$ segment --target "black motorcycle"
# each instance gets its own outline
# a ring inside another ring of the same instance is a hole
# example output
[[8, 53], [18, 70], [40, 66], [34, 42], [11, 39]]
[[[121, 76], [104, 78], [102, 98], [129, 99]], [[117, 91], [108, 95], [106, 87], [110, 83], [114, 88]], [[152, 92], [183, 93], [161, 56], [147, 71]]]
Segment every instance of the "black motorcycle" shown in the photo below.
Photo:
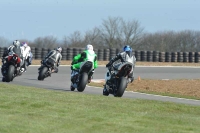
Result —
[[133, 64], [128, 62], [124, 62], [126, 63], [122, 63], [118, 65], [114, 66], [113, 65], [109, 67], [107, 73], [106, 72], [105, 78], [106, 84], [104, 85], [103, 94], [103, 95], [108, 96], [109, 94], [113, 94], [116, 97], [122, 97], [126, 88], [127, 88], [128, 80], [128, 76], [131, 72], [133, 68]]
[[48, 77], [51, 76], [51, 75], [54, 70], [55, 62], [51, 59], [47, 59], [49, 60], [41, 61], [41, 66], [37, 69], [39, 70], [38, 74], [39, 72], [38, 79], [39, 80], [43, 80]]
[[74, 91], [77, 87], [77, 89], [79, 92], [83, 92], [86, 86], [86, 85], [89, 81], [88, 80], [90, 76], [91, 78], [91, 74], [92, 75], [94, 71], [93, 62], [89, 61], [84, 61], [86, 62], [82, 62], [82, 63], [79, 70], [78, 69], [76, 73], [78, 73], [72, 77], [71, 80], [72, 84], [71, 85], [71, 91]]

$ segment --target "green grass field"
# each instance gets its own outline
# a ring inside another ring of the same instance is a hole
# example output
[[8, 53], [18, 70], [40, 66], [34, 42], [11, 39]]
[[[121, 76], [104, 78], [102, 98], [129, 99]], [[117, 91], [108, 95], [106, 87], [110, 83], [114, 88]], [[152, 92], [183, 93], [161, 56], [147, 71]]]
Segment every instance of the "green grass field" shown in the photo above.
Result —
[[122, 98], [108, 97], [100, 95], [92, 95], [75, 92], [61, 91], [49, 90], [30, 87], [26, 87], [8, 84], [9, 83], [0, 83], [0, 133], [72, 133], [76, 132], [81, 133], [120, 133], [172, 133], [200, 133], [200, 106], [193, 106], [164, 102], [144, 100], [138, 100]]

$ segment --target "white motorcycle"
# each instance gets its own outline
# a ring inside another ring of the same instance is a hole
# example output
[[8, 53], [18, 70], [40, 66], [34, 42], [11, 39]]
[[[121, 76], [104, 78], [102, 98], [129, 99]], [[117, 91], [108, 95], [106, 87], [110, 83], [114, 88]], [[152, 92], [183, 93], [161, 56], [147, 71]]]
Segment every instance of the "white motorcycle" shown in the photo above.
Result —
[[127, 88], [127, 84], [129, 83], [128, 79], [128, 75], [133, 71], [133, 64], [129, 62], [123, 62], [125, 63], [121, 63], [114, 65], [110, 65], [112, 66], [108, 67], [107, 73], [105, 75], [105, 80], [106, 84], [104, 85], [103, 94], [103, 95], [108, 96], [109, 94], [113, 94], [116, 97], [122, 97], [126, 88]]
[[71, 81], [72, 82], [71, 85], [71, 91], [74, 91], [77, 87], [77, 89], [79, 92], [83, 92], [86, 86], [86, 85], [89, 81], [88, 78], [89, 80], [89, 76], [90, 78], [92, 74], [93, 76], [94, 70], [93, 62], [91, 61], [84, 61], [86, 62], [82, 62], [80, 66], [80, 69], [76, 71], [74, 69], [73, 72], [76, 73], [72, 76]]

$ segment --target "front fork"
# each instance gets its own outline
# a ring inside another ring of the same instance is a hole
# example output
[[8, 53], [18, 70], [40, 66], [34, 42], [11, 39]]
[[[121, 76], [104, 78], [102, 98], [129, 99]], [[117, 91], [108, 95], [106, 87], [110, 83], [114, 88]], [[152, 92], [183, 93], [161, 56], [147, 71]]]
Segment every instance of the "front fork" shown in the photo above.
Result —
[[110, 78], [110, 80], [107, 80], [106, 84], [105, 84], [107, 91], [109, 91], [110, 94], [114, 94], [117, 90], [118, 83], [118, 79], [114, 78]]

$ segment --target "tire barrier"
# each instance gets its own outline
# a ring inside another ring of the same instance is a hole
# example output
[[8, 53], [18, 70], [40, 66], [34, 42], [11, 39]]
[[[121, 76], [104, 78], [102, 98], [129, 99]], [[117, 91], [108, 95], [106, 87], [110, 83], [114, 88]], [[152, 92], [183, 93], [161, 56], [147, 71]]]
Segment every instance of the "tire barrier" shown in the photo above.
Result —
[[[136, 58], [136, 61], [158, 62], [180, 62], [199, 63], [200, 61], [200, 52], [168, 52], [150, 51], [139, 51], [139, 50], [132, 51]], [[94, 49], [94, 50], [97, 55], [97, 60], [100, 61], [108, 61], [112, 58], [116, 56], [119, 52], [123, 52], [121, 51], [123, 50], [115, 48], [112, 48], [108, 49]], [[74, 56], [84, 51], [86, 49], [82, 48], [63, 48], [62, 53], [62, 60], [72, 60]], [[40, 60], [42, 60], [47, 54], [47, 53], [51, 51], [53, 49], [43, 48], [39, 48], [31, 47], [31, 51], [33, 55], [33, 59]], [[0, 47], [0, 56], [2, 57], [3, 54], [6, 49], [7, 51], [7, 47]]]
[[67, 60], [67, 48], [63, 48], [61, 53], [62, 55], [62, 60]]
[[153, 60], [153, 51], [147, 51], [147, 62], [152, 62]]
[[177, 62], [177, 52], [172, 52], [171, 55], [171, 62]]
[[177, 62], [183, 62], [183, 52], [177, 52]]
[[117, 52], [117, 49], [113, 48], [111, 48], [110, 51], [110, 58], [108, 59], [111, 59], [116, 56]]
[[67, 48], [67, 60], [72, 60], [73, 58], [73, 48]]
[[33, 56], [32, 59], [35, 59], [35, 47], [31, 47], [31, 52]]
[[103, 57], [104, 61], [108, 61], [110, 58], [110, 49], [104, 49], [104, 59]]
[[153, 62], [158, 62], [159, 60], [159, 51], [153, 51]]
[[74, 58], [78, 53], [79, 55], [79, 49], [77, 48], [73, 48], [73, 57], [71, 58]]
[[141, 51], [141, 61], [145, 62], [146, 60], [147, 62], [147, 51]]
[[183, 52], [183, 62], [188, 62], [188, 61], [189, 57], [188, 59], [189, 53], [190, 52]]
[[141, 51], [135, 51], [135, 55], [136, 61], [141, 61], [141, 55], [140, 57], [141, 53], [140, 55]]
[[98, 52], [97, 57], [99, 61], [103, 61], [104, 57], [104, 49], [98, 49]]
[[195, 52], [195, 63], [199, 63], [200, 61], [200, 52]]
[[40, 60], [42, 59], [42, 48], [35, 48], [35, 59]]
[[[79, 48], [79, 53], [82, 53], [85, 49], [86, 48]], [[94, 48], [95, 53], [97, 53], [95, 50]]]
[[[94, 49], [94, 51], [96, 54], [98, 56], [98, 49]], [[98, 57], [97, 58], [98, 61]]]
[[189, 62], [191, 63], [195, 62], [195, 52], [189, 52]]
[[165, 52], [159, 52], [159, 62], [165, 62]]
[[171, 62], [171, 52], [165, 52], [165, 62]]
[[48, 53], [48, 49], [46, 48], [42, 48], [41, 58], [44, 59], [45, 57]]

